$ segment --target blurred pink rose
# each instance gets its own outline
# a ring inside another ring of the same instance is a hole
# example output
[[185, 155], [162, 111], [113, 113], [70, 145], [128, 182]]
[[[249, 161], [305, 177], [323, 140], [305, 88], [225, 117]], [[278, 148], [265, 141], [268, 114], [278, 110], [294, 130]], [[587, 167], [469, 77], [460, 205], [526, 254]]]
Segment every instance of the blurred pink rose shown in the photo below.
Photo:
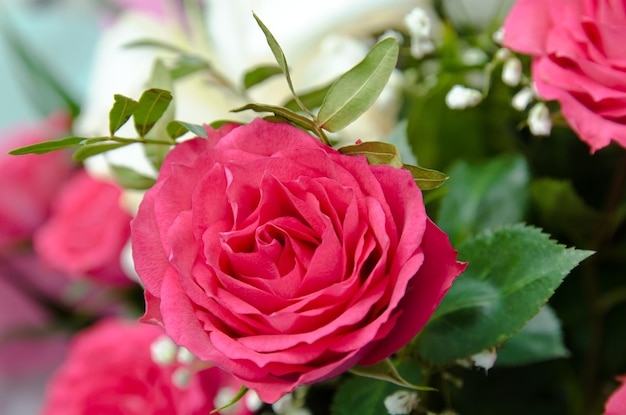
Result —
[[516, 51], [533, 56], [532, 77], [540, 96], [547, 100], [556, 100], [560, 103], [563, 114], [572, 128], [591, 148], [592, 152], [607, 146], [612, 140], [626, 148], [626, 49], [623, 45], [626, 37], [626, 8], [622, 1], [564, 0], [519, 0], [514, 6], [505, 23], [504, 45]]
[[217, 364], [257, 392], [262, 400], [270, 404], [297, 387], [331, 378], [358, 364], [370, 365], [379, 362], [406, 344], [423, 327], [454, 280], [464, 270], [446, 236], [426, 216], [421, 193], [409, 172], [387, 166], [368, 165], [364, 157], [345, 156], [289, 124], [275, 124], [259, 119], [239, 128], [229, 124], [216, 131], [208, 128], [209, 140], [198, 138], [178, 144], [166, 157], [156, 185], [148, 191], [131, 226], [135, 267], [146, 288], [147, 311], [144, 320], [163, 324], [168, 335], [202, 359]]
[[[155, 326], [115, 319], [106, 319], [76, 335], [69, 348], [67, 359], [53, 376], [48, 385], [42, 412], [44, 415], [206, 415], [215, 408], [213, 402], [221, 387], [237, 387], [234, 379], [215, 367], [191, 375], [187, 384], [179, 387], [173, 381], [174, 372], [179, 369], [192, 369], [178, 362], [160, 366], [152, 360], [150, 348], [153, 342], [163, 335], [162, 329]], [[250, 413], [240, 401], [239, 408], [233, 415], [242, 415]]]
[[121, 189], [112, 183], [96, 180], [90, 177], [84, 170], [75, 175], [59, 193], [58, 197], [54, 200], [52, 215], [40, 228], [34, 236], [34, 247], [39, 256], [52, 267], [74, 278], [89, 277], [96, 281], [108, 284], [128, 284], [133, 283], [122, 270], [120, 263], [120, 255], [130, 236], [130, 225], [131, 215], [120, 207]]
[[63, 276], [42, 265], [36, 256], [29, 254], [13, 255], [9, 258], [0, 258], [0, 329], [0, 376], [15, 375], [29, 372], [44, 372], [60, 361], [66, 342], [65, 336], [61, 333], [52, 331], [50, 326], [53, 316], [51, 307], [61, 304], [62, 293], [68, 284], [68, 280]]
[[37, 227], [45, 220], [49, 213], [50, 202], [58, 190], [69, 177], [73, 169], [73, 165], [68, 154], [64, 152], [56, 152], [40, 155], [11, 156], [7, 154], [9, 150], [43, 141], [56, 139], [69, 130], [71, 120], [66, 113], [55, 113], [37, 125], [21, 126], [0, 133], [0, 203], [0, 252], [8, 249], [21, 242], [30, 238]]
[[606, 403], [604, 415], [622, 415], [626, 414], [626, 376], [617, 378], [622, 384], [615, 390]]
[[113, 0], [113, 3], [122, 9], [147, 13], [151, 14], [157, 17], [164, 17], [166, 13], [167, 8], [166, 4], [167, 0]]

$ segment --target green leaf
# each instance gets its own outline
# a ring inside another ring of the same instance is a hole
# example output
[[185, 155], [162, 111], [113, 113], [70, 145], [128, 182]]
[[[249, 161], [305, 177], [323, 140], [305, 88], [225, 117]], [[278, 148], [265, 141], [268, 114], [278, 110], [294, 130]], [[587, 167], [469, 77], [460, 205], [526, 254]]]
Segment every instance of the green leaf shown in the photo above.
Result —
[[497, 356], [496, 365], [503, 366], [524, 365], [552, 359], [569, 357], [569, 353], [563, 342], [563, 335], [560, 321], [552, 309], [547, 305], [534, 317], [517, 333], [513, 337], [506, 341], [503, 345], [497, 352]]
[[179, 137], [188, 132], [190, 132], [198, 136], [206, 139], [207, 135], [206, 130], [204, 126], [175, 120], [168, 123], [166, 129], [169, 135], [174, 139]]
[[523, 157], [515, 156], [501, 156], [484, 163], [476, 163], [458, 162], [449, 172], [450, 178], [446, 186], [448, 192], [441, 202], [437, 223], [448, 235], [452, 244], [456, 245], [483, 230], [506, 224], [519, 223], [524, 217], [527, 204], [529, 175], [527, 163]]
[[109, 166], [117, 182], [123, 187], [129, 189], [143, 190], [148, 189], [154, 185], [156, 181], [154, 178], [147, 177], [132, 169], [122, 166], [110, 164]]
[[317, 125], [325, 130], [333, 132], [340, 130], [350, 124], [371, 107], [384, 88], [395, 67], [398, 57], [399, 49], [396, 39], [388, 38], [379, 42], [367, 55], [364, 59], [334, 82], [324, 99], [317, 116]]
[[435, 389], [430, 387], [414, 385], [403, 378], [398, 371], [389, 358], [388, 358], [376, 364], [368, 366], [355, 366], [349, 371], [352, 373], [359, 376], [380, 380], [411, 389], [425, 391], [434, 391]]
[[172, 80], [180, 79], [186, 76], [202, 70], [208, 70], [211, 68], [209, 63], [203, 58], [196, 56], [186, 54], [179, 57], [174, 66], [169, 72]]
[[316, 127], [313, 121], [303, 116], [285, 108], [276, 106], [261, 104], [247, 104], [247, 105], [232, 110], [232, 112], [240, 112], [246, 110], [252, 110], [256, 112], [270, 112], [296, 125], [311, 131], [316, 131]]
[[138, 105], [137, 101], [119, 94], [114, 94], [114, 104], [109, 113], [109, 130], [111, 137], [128, 121], [135, 111]]
[[441, 186], [446, 182], [448, 178], [445, 174], [438, 171], [417, 166], [405, 164], [404, 163], [403, 168], [409, 171], [413, 176], [416, 183], [421, 190], [432, 190], [437, 188]]
[[255, 68], [245, 73], [243, 82], [245, 89], [248, 89], [255, 85], [256, 85], [273, 76], [279, 74], [283, 72], [281, 68], [273, 65], [264, 65]]
[[151, 39], [136, 40], [138, 41], [129, 42], [124, 45], [125, 48], [150, 47], [153, 47], [165, 50], [166, 51], [173, 52], [181, 54], [185, 54], [185, 50], [173, 44]]
[[551, 232], [568, 237], [576, 244], [584, 244], [591, 240], [598, 228], [598, 224], [602, 220], [602, 216], [599, 212], [588, 206], [585, 202], [576, 192], [570, 181], [544, 178], [531, 182], [530, 193], [534, 212], [540, 225], [548, 227]]
[[104, 143], [99, 143], [87, 145], [80, 147], [73, 155], [73, 159], [78, 162], [82, 162], [89, 157], [122, 147], [132, 143], [106, 142]]
[[566, 248], [549, 239], [548, 235], [535, 228], [517, 224], [492, 231], [486, 231], [459, 246], [459, 260], [470, 262], [467, 269], [455, 282], [417, 339], [417, 350], [423, 358], [437, 365], [445, 365], [492, 347], [498, 346], [522, 328], [531, 318], [537, 314], [572, 268], [589, 256], [592, 252]]
[[289, 88], [296, 102], [304, 112], [309, 112], [299, 99], [294, 89], [285, 55], [277, 41], [273, 35], [263, 22], [259, 19], [257, 15], [253, 13], [254, 18], [264, 34], [276, 61], [282, 71], [285, 75]]
[[145, 137], [165, 112], [167, 109], [172, 99], [172, 94], [168, 91], [156, 88], [152, 88], [144, 91], [138, 102], [138, 105], [133, 115], [136, 130], [140, 137]]
[[38, 154], [43, 154], [62, 149], [80, 145], [82, 141], [87, 139], [84, 137], [71, 136], [56, 140], [47, 141], [22, 147], [9, 151], [8, 154], [13, 155]]
[[387, 165], [399, 168], [403, 167], [403, 164], [397, 149], [394, 145], [384, 142], [369, 141], [347, 146], [339, 148], [338, 151], [347, 155], [364, 155], [367, 159], [368, 163], [372, 165]]
[[[355, 376], [347, 379], [339, 384], [331, 406], [331, 413], [334, 415], [379, 415], [388, 413], [383, 403], [385, 398], [399, 390], [405, 389], [394, 384], [368, 377]], [[414, 362], [407, 361], [401, 363], [398, 367], [398, 372], [412, 383], [415, 384], [423, 383], [420, 366]]]

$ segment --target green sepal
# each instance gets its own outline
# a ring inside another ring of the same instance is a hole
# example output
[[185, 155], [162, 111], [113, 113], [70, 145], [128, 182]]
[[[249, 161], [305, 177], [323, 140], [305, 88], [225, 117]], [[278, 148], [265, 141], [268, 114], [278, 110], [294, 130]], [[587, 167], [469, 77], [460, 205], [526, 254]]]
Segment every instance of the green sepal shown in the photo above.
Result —
[[403, 168], [409, 171], [412, 175], [416, 183], [421, 190], [431, 190], [436, 189], [443, 185], [448, 179], [448, 176], [443, 173], [436, 170], [424, 168], [423, 167], [406, 164], [403, 164]]
[[387, 165], [398, 168], [404, 167], [398, 151], [394, 145], [384, 142], [368, 141], [357, 144], [346, 146], [339, 148], [338, 151], [343, 154], [350, 155], [364, 155], [367, 159], [368, 163], [374, 165]]
[[189, 131], [197, 136], [207, 139], [207, 135], [206, 130], [204, 126], [185, 122], [181, 121], [174, 120], [174, 121], [169, 122], [166, 128], [168, 134], [173, 140], [183, 135]]

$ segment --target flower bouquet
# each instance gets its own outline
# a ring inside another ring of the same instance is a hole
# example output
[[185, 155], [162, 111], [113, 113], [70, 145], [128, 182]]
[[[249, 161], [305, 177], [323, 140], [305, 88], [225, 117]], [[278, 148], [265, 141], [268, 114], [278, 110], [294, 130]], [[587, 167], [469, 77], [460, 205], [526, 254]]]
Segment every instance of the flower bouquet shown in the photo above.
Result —
[[[626, 338], [606, 336], [624, 310], [624, 243], [626, 168], [621, 117], [620, 49], [609, 41], [626, 23], [623, 5], [578, 1], [570, 8], [522, 0], [492, 15], [493, 26], [460, 17], [452, 2], [397, 2], [368, 2], [355, 13], [354, 4], [295, 7], [272, 1], [241, 13], [242, 4], [205, 1], [124, 2], [105, 27], [90, 87], [82, 104], [56, 94], [77, 117], [55, 112], [24, 142], [9, 141], [0, 169], [5, 172], [2, 243], [2, 273], [7, 295], [38, 318], [10, 319], [0, 329], [0, 352], [9, 347], [51, 348], [37, 339], [56, 340], [66, 352], [47, 382], [41, 414], [384, 414], [593, 413], [620, 414], [625, 410], [614, 376], [626, 372], [619, 350]], [[58, 85], [51, 74], [38, 69], [32, 74]], [[12, 48], [32, 59], [16, 36]], [[315, 30], [293, 31], [304, 20]], [[319, 15], [330, 16], [325, 23], [308, 21]], [[59, 282], [50, 287], [41, 282], [54, 277]], [[289, 12], [294, 21], [280, 23]]]

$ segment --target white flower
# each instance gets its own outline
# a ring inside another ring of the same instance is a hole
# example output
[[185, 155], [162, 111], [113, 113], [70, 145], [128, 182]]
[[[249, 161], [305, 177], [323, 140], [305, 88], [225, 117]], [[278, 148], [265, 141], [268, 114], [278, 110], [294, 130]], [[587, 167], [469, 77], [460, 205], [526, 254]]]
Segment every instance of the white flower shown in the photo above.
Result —
[[431, 21], [428, 15], [424, 9], [420, 7], [417, 7], [413, 9], [405, 16], [404, 21], [407, 28], [412, 37], [423, 38], [428, 38], [430, 35], [431, 25]]
[[535, 97], [535, 94], [532, 88], [528, 87], [524, 87], [513, 96], [511, 103], [513, 108], [519, 111], [525, 110]]
[[471, 356], [471, 359], [474, 365], [478, 367], [483, 368], [486, 372], [493, 367], [497, 358], [496, 349], [494, 348], [490, 348]]
[[480, 65], [486, 62], [488, 58], [486, 53], [481, 49], [476, 47], [472, 47], [463, 51], [461, 58], [464, 64], [469, 65]]
[[395, 394], [390, 395], [385, 398], [384, 403], [385, 407], [390, 415], [405, 415], [410, 413], [416, 406], [418, 402], [418, 398], [417, 393], [403, 390], [393, 393]]
[[453, 86], [447, 94], [445, 98], [446, 105], [451, 109], [464, 109], [476, 106], [482, 101], [482, 94], [477, 90], [472, 88], [468, 88], [458, 84]]
[[492, 35], [492, 40], [495, 44], [500, 45], [503, 43], [504, 39], [504, 29], [503, 27], [499, 27]]
[[162, 366], [170, 364], [174, 362], [176, 355], [177, 349], [176, 345], [167, 335], [161, 336], [151, 343], [150, 347], [151, 357], [153, 361], [157, 364]]
[[522, 64], [518, 57], [509, 57], [504, 63], [502, 70], [502, 81], [506, 84], [510, 86], [514, 87], [518, 85], [521, 79], [522, 71]]
[[187, 387], [191, 378], [191, 373], [189, 369], [184, 367], [179, 367], [172, 373], [171, 378], [173, 384], [179, 388], [182, 389]]
[[192, 363], [193, 363], [196, 358], [196, 356], [189, 351], [186, 347], [182, 346], [180, 346], [177, 351], [176, 358], [177, 362], [188, 365]]
[[531, 133], [536, 136], [546, 136], [550, 135], [552, 124], [550, 115], [549, 110], [543, 102], [539, 102], [532, 107], [529, 112], [528, 119], [528, 125]]

